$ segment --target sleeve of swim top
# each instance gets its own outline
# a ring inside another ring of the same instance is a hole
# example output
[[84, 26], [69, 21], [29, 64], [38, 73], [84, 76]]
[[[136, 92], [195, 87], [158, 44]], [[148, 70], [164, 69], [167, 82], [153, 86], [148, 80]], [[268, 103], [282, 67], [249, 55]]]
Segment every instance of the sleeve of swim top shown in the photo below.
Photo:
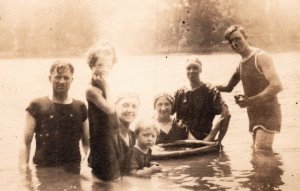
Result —
[[38, 100], [34, 100], [32, 101], [31, 101], [29, 105], [26, 109], [26, 111], [30, 113], [30, 115], [31, 115], [36, 119], [39, 112], [38, 109], [39, 111], [39, 105], [37, 101]]

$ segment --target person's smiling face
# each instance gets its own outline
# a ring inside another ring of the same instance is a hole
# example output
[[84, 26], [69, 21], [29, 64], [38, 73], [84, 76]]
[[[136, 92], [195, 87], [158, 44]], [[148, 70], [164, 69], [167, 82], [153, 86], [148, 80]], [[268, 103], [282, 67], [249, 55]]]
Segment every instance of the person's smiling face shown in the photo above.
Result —
[[164, 98], [163, 96], [158, 98], [155, 104], [155, 108], [157, 115], [157, 117], [162, 119], [164, 118], [168, 118], [171, 114], [172, 109], [172, 105], [170, 101], [165, 97]]
[[228, 37], [228, 41], [232, 49], [236, 52], [240, 54], [241, 53], [247, 48], [248, 44], [245, 37], [244, 36], [240, 31], [235, 31]]
[[193, 62], [188, 61], [186, 67], [186, 71], [187, 77], [189, 80], [190, 81], [194, 81], [198, 79], [199, 79], [199, 74], [200, 74], [202, 70], [202, 66], [200, 64]]
[[122, 98], [118, 103], [116, 107], [117, 114], [120, 121], [125, 123], [129, 124], [134, 121], [135, 117], [136, 118], [139, 106], [139, 102], [136, 98], [132, 97], [124, 97], [126, 98]]

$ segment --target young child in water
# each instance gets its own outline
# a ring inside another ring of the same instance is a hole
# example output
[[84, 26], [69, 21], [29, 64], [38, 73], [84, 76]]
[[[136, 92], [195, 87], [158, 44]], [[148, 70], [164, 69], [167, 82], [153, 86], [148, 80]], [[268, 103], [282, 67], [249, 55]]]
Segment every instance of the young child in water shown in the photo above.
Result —
[[116, 57], [114, 49], [110, 43], [104, 42], [91, 49], [88, 56], [88, 62], [90, 69], [91, 67], [92, 75], [91, 85], [86, 92], [86, 97], [88, 104], [88, 113], [90, 133], [90, 154], [88, 160], [89, 165], [92, 169], [92, 173], [95, 181], [113, 181], [120, 178], [120, 170], [117, 158], [117, 154], [112, 133], [112, 128], [109, 122], [111, 117], [114, 115], [115, 111], [114, 106], [110, 100], [110, 93], [109, 91], [110, 87], [107, 82], [107, 76], [112, 68], [113, 65], [116, 61]]
[[151, 147], [155, 144], [159, 131], [158, 127], [156, 126], [154, 122], [149, 120], [150, 121], [141, 121], [138, 125], [135, 131], [136, 137], [136, 142], [135, 146], [130, 149], [129, 150], [126, 156], [125, 163], [125, 167], [126, 173], [129, 175], [142, 176], [148, 176], [154, 173], [162, 171], [162, 168], [156, 163], [151, 163]]

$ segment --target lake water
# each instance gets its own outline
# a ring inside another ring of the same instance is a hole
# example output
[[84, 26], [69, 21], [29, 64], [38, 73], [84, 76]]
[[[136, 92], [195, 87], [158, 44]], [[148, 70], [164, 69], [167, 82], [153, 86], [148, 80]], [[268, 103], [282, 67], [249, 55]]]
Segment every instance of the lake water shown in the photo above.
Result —
[[[1, 73], [0, 78], [1, 105], [0, 112], [1, 119], [0, 124], [0, 153], [1, 159], [0, 168], [1, 190], [121, 190], [251, 190], [298, 190], [300, 186], [299, 180], [300, 176], [300, 145], [298, 141], [300, 136], [299, 124], [300, 110], [300, 53], [296, 52], [276, 53], [272, 54], [276, 68], [284, 85], [284, 90], [278, 95], [281, 103], [283, 117], [282, 132], [275, 136], [274, 152], [270, 153], [253, 154], [251, 146], [252, 142], [251, 136], [248, 132], [248, 121], [245, 109], [240, 109], [234, 102], [233, 95], [238, 92], [243, 92], [240, 84], [236, 87], [235, 92], [222, 94], [230, 108], [232, 115], [229, 129], [223, 143], [225, 152], [214, 154], [160, 162], [165, 171], [148, 179], [125, 177], [119, 182], [113, 185], [93, 185], [89, 177], [71, 175], [57, 169], [44, 169], [44, 171], [38, 171], [32, 166], [30, 174], [25, 177], [18, 172], [18, 151], [24, 124], [25, 109], [30, 100], [36, 97], [47, 95], [51, 89], [47, 78], [52, 59], [4, 59], [0, 60]], [[111, 79], [115, 96], [124, 91], [134, 91], [140, 94], [141, 102], [140, 117], [150, 117], [153, 113], [152, 101], [154, 95], [162, 91], [173, 92], [186, 83], [184, 64], [187, 55], [181, 54], [169, 54], [165, 55], [129, 56], [119, 56], [119, 62], [115, 67]], [[201, 55], [203, 63], [203, 71], [201, 75], [201, 80], [215, 84], [219, 84], [227, 82], [236, 67], [240, 56], [232, 54]], [[75, 67], [75, 76], [70, 92], [73, 97], [84, 100], [84, 92], [88, 84], [90, 76], [90, 71], [83, 59], [70, 58]], [[82, 172], [89, 175], [90, 169], [83, 163]]]

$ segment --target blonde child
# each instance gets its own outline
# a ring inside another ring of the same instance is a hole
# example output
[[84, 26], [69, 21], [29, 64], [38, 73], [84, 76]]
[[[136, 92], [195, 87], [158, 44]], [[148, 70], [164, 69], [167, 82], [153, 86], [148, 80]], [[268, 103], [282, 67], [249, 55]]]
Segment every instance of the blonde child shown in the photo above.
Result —
[[147, 121], [141, 121], [138, 125], [135, 131], [136, 137], [136, 142], [135, 146], [130, 149], [129, 150], [126, 156], [125, 163], [125, 168], [127, 175], [144, 176], [148, 176], [154, 173], [159, 172], [163, 169], [156, 163], [151, 163], [151, 147], [155, 144], [157, 137], [159, 133], [159, 129], [158, 128], [153, 121], [154, 120], [151, 120]]
[[113, 104], [110, 101], [109, 85], [107, 83], [107, 76], [116, 60], [115, 52], [113, 47], [110, 43], [104, 42], [91, 49], [88, 56], [88, 62], [90, 69], [91, 67], [92, 75], [91, 85], [86, 92], [86, 97], [88, 104], [88, 112], [90, 132], [90, 154], [88, 160], [89, 165], [92, 169], [92, 173], [95, 181], [112, 181], [117, 180], [120, 176], [120, 171], [116, 151], [112, 134], [112, 128], [109, 124], [109, 119], [113, 116], [115, 112]]

